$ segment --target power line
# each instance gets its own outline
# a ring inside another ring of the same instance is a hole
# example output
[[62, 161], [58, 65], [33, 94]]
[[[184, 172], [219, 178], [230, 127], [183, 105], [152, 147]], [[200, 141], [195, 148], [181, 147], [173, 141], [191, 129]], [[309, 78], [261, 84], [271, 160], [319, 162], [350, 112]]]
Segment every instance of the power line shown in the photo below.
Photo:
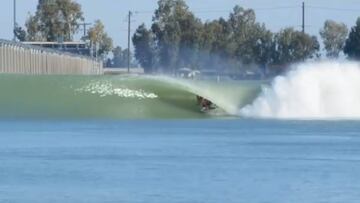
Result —
[[[299, 6], [278, 6], [276, 7], [269, 7], [248, 8], [246, 9], [258, 10], [256, 11], [267, 10], [279, 10], [292, 9], [299, 8]], [[209, 10], [201, 9], [192, 9], [191, 12], [195, 14], [202, 13], [217, 13], [232, 12], [232, 9], [225, 9], [215, 10], [207, 9]], [[136, 14], [150, 14], [154, 13], [154, 11], [148, 10], [139, 10], [141, 11], [136, 11]]]
[[285, 10], [292, 9], [297, 9], [300, 7], [298, 6], [281, 6], [277, 7], [272, 7], [256, 8], [251, 8], [254, 10], [283, 10], [287, 9]]
[[[277, 10], [282, 10], [297, 9], [301, 7], [302, 6], [298, 6], [292, 5], [294, 6], [285, 6], [265, 7], [258, 7], [248, 8], [246, 9], [250, 9], [258, 11]], [[326, 10], [343, 11], [360, 12], [360, 9], [344, 8], [326, 7], [322, 6], [318, 6], [306, 5], [305, 8], [314, 9]], [[208, 10], [200, 9], [192, 9], [191, 12], [195, 14], [200, 13], [217, 13], [232, 12], [232, 9], [224, 9], [216, 10], [218, 9], [213, 10], [209, 9]], [[154, 12], [154, 10], [139, 10], [141, 11], [136, 11], [136, 14], [153, 14]]]
[[[245, 8], [246, 9], [250, 9], [258, 11], [261, 10], [285, 10], [299, 8], [299, 6], [277, 6], [273, 7], [263, 7]], [[198, 9], [194, 9], [190, 11], [194, 13], [217, 13], [230, 12], [234, 11], [232, 9], [222, 10], [206, 10]]]
[[317, 6], [307, 6], [307, 8], [314, 9], [325, 10], [340, 11], [358, 12], [360, 12], [360, 9], [343, 8], [341, 8], [327, 7]]
[[142, 11], [137, 11], [134, 13], [139, 14], [150, 14], [154, 13], [154, 10], [150, 11], [151, 10], [144, 10]]

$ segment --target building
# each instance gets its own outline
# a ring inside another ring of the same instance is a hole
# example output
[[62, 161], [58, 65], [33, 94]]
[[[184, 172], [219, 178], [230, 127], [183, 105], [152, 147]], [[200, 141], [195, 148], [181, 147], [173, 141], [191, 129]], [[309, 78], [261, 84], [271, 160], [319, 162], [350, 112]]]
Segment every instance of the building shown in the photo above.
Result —
[[82, 55], [86, 56], [90, 56], [92, 55], [90, 46], [85, 42], [22, 42], [22, 43], [27, 45], [38, 46], [40, 47], [54, 49], [59, 51], [66, 52], [74, 54]]

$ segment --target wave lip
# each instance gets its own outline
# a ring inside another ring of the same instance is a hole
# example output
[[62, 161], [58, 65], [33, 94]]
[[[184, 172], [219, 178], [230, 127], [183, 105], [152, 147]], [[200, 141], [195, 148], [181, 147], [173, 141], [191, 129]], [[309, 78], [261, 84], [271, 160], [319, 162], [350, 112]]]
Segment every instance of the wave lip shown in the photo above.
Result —
[[328, 61], [326, 62], [306, 63], [297, 65], [289, 72], [283, 76], [276, 77], [270, 86], [264, 86], [260, 95], [256, 98], [252, 104], [246, 106], [240, 110], [240, 115], [247, 117], [264, 118], [289, 119], [360, 119], [360, 64], [355, 62], [348, 62]]

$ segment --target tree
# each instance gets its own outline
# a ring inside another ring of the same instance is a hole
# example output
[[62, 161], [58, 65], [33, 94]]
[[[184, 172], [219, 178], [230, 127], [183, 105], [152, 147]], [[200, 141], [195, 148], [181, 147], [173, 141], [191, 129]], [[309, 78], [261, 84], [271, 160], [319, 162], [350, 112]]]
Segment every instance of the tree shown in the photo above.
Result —
[[336, 58], [340, 55], [339, 54], [343, 49], [345, 45], [346, 38], [348, 33], [348, 29], [344, 23], [338, 23], [334, 21], [331, 20], [327, 20], [324, 24], [324, 26], [322, 30], [320, 30], [320, 36], [322, 37], [326, 52], [327, 52], [327, 56], [331, 58]]
[[197, 69], [198, 65], [199, 49], [201, 41], [201, 34], [203, 27], [202, 22], [197, 18], [192, 13], [188, 11], [184, 11], [179, 17], [178, 22], [181, 30], [180, 35], [179, 52], [179, 56], [177, 62], [177, 67], [188, 67], [193, 69]]
[[190, 13], [186, 4], [184, 0], [158, 0], [158, 8], [155, 12], [153, 20], [152, 31], [155, 37], [155, 41], [159, 58], [159, 65], [168, 72], [174, 72], [178, 66], [179, 52], [181, 41], [182, 30], [186, 30], [187, 29], [181, 21]]
[[73, 35], [79, 30], [79, 21], [83, 21], [83, 14], [81, 10], [81, 6], [77, 3], [72, 0], [39, 0], [36, 12], [34, 16], [30, 15], [26, 22], [27, 31], [29, 40], [54, 41], [60, 40], [69, 41], [73, 39]]
[[228, 23], [225, 19], [221, 18], [210, 22], [206, 22], [203, 26], [203, 29], [201, 37], [200, 47], [201, 51], [200, 50], [201, 55], [200, 62], [202, 65], [202, 67], [213, 69], [218, 69], [230, 66], [229, 61], [230, 56], [229, 45], [231, 42], [230, 38], [231, 34], [231, 29]]
[[127, 60], [126, 62], [125, 59], [122, 48], [119, 46], [115, 47], [112, 51], [113, 57], [111, 61], [112, 66], [115, 67], [126, 67]]
[[25, 30], [20, 26], [17, 24], [16, 25], [14, 31], [14, 33], [16, 37], [19, 41], [26, 41], [26, 36], [27, 38], [26, 34], [27, 35]]
[[[113, 57], [111, 61], [113, 67], [127, 67], [128, 63], [128, 49], [124, 49], [124, 51], [119, 45], [112, 50]], [[135, 66], [136, 65], [133, 60], [133, 55], [130, 51], [130, 64], [131, 66]]]
[[44, 36], [44, 35], [40, 30], [40, 26], [38, 22], [39, 21], [37, 16], [30, 15], [26, 21], [25, 26], [27, 30], [27, 39], [25, 40], [32, 41], [47, 41], [47, 40]]
[[241, 61], [245, 63], [251, 63], [252, 61], [253, 50], [252, 47], [256, 42], [257, 38], [254, 34], [255, 28], [257, 26], [256, 21], [256, 17], [254, 11], [251, 9], [245, 9], [239, 6], [235, 6], [232, 13], [230, 15], [228, 22], [230, 26], [232, 34], [231, 35], [231, 42], [228, 47], [231, 55]]
[[151, 72], [155, 67], [159, 67], [166, 72], [171, 73], [182, 67], [188, 67], [194, 69], [214, 69], [218, 71], [225, 71], [232, 69], [239, 72], [243, 72], [250, 67], [260, 67], [264, 68], [268, 65], [282, 65], [300, 61], [317, 56], [319, 48], [319, 44], [316, 38], [290, 28], [285, 29], [280, 32], [275, 34], [268, 30], [265, 25], [256, 22], [256, 16], [254, 10], [250, 9], [245, 9], [239, 6], [235, 6], [228, 19], [221, 18], [212, 21], [208, 21], [204, 23], [193, 14], [189, 9], [184, 0], [158, 0], [158, 7], [155, 12], [153, 19], [153, 23], [150, 30], [146, 29], [145, 25], [139, 26], [132, 39], [135, 47], [135, 56], [147, 72]]
[[94, 26], [89, 29], [86, 37], [84, 38], [90, 40], [92, 47], [96, 47], [94, 48], [96, 49], [94, 54], [99, 56], [103, 58], [112, 50], [113, 46], [113, 42], [112, 40], [105, 31], [105, 27], [101, 21], [100, 20], [96, 20], [94, 24]]
[[269, 64], [273, 63], [273, 54], [275, 50], [275, 47], [274, 34], [270, 31], [265, 28], [265, 25], [260, 26], [257, 26], [256, 32], [254, 34], [256, 42], [254, 43], [252, 47], [253, 57], [252, 61], [258, 64], [262, 67], [266, 67]]
[[358, 18], [355, 26], [351, 28], [351, 30], [348, 38], [346, 41], [344, 49], [344, 53], [348, 55], [350, 59], [360, 59], [360, 18]]
[[296, 31], [292, 28], [286, 28], [278, 33], [275, 37], [276, 47], [274, 59], [274, 63], [282, 65], [302, 61], [308, 58], [312, 58], [316, 56], [317, 51], [318, 51], [320, 46], [315, 36], [310, 36], [305, 33], [298, 31]]
[[153, 71], [153, 67], [155, 63], [155, 55], [154, 40], [151, 31], [150, 31], [146, 28], [145, 24], [141, 24], [137, 29], [135, 33], [132, 38], [133, 43], [134, 45], [135, 53], [135, 57], [139, 62], [144, 69], [145, 73], [150, 73]]

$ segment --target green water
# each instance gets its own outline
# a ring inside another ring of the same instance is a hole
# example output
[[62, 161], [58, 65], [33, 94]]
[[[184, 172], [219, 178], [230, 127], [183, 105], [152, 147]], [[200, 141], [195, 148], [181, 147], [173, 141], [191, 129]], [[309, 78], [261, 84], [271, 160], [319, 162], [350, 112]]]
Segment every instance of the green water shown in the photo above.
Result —
[[[236, 115], [240, 107], [250, 103], [260, 91], [260, 82], [230, 82], [198, 81], [175, 79], [167, 77], [153, 76], [134, 77], [128, 76], [34, 76], [12, 75], [0, 75], [0, 90], [1, 94], [0, 107], [0, 117], [7, 118], [98, 118], [121, 119], [154, 118], [205, 118]], [[200, 95], [213, 101], [219, 108], [211, 113], [202, 113], [196, 102], [196, 95]]]

